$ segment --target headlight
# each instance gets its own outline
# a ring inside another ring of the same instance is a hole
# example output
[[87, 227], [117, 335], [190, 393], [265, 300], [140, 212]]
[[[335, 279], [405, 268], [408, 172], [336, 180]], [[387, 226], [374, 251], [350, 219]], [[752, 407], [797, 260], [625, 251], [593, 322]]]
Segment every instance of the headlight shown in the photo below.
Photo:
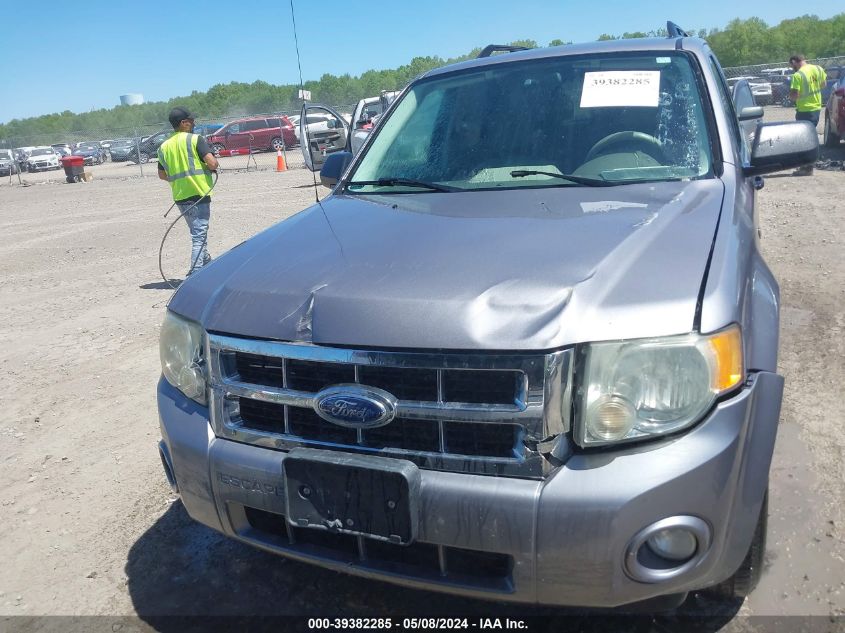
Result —
[[576, 393], [575, 439], [582, 447], [648, 438], [676, 431], [694, 423], [709, 410], [718, 396], [734, 388], [744, 380], [742, 341], [740, 327], [733, 325], [722, 331], [709, 335], [692, 334], [672, 337], [589, 344], [580, 348], [584, 356]]
[[160, 336], [160, 355], [163, 375], [168, 382], [190, 398], [201, 404], [206, 404], [206, 383], [204, 361], [204, 336], [202, 328], [197, 323], [181, 318], [168, 310], [162, 326]]

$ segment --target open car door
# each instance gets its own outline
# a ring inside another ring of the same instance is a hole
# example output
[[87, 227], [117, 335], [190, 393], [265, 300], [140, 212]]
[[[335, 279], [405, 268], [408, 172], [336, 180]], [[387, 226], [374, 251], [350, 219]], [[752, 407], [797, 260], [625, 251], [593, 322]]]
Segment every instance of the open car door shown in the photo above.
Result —
[[[312, 171], [319, 171], [325, 161], [325, 157], [332, 153], [346, 150], [350, 133], [349, 126], [341, 115], [331, 107], [318, 104], [303, 104], [299, 123], [300, 131], [300, 143], [306, 167]], [[308, 123], [309, 117], [313, 120], [315, 114], [323, 115], [324, 121], [315, 123]]]

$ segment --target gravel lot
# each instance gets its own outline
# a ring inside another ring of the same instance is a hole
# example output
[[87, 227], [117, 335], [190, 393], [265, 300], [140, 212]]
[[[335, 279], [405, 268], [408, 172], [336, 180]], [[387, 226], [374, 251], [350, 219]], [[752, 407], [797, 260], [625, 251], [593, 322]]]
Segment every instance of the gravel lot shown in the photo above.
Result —
[[[159, 375], [158, 330], [170, 292], [156, 271], [159, 241], [170, 219], [161, 218], [170, 203], [167, 185], [118, 163], [94, 167], [93, 182], [67, 185], [60, 171], [24, 176], [30, 187], [0, 181], [0, 407], [0, 526], [0, 629], [42, 630], [40, 623], [4, 616], [102, 615], [110, 630], [120, 616], [140, 615], [142, 619], [125, 621], [122, 630], [148, 630], [152, 616], [168, 614], [258, 614], [365, 615], [449, 613], [495, 615], [524, 613], [521, 609], [418, 592], [340, 575], [286, 560], [237, 544], [191, 521], [166, 485], [155, 445], [159, 437], [154, 388]], [[768, 177], [758, 200], [764, 252], [782, 287], [780, 365], [787, 387], [772, 475], [767, 573], [755, 594], [743, 604], [721, 604], [695, 595], [680, 613], [711, 615], [708, 631], [757, 631], [745, 615], [845, 615], [845, 512], [845, 441], [841, 432], [845, 419], [839, 402], [845, 377], [845, 259], [841, 256], [845, 234], [845, 172], [818, 171], [814, 178]], [[209, 249], [216, 256], [264, 228], [308, 206], [314, 199], [310, 172], [296, 168], [280, 174], [271, 171], [223, 172], [215, 197]], [[187, 230], [179, 223], [166, 247], [165, 272], [179, 278], [188, 267]], [[829, 628], [804, 630], [842, 630], [845, 620], [822, 617], [812, 621]], [[652, 630], [680, 630], [673, 616], [661, 616]], [[771, 107], [768, 118], [791, 118], [792, 111]], [[842, 161], [845, 149], [825, 154]]]

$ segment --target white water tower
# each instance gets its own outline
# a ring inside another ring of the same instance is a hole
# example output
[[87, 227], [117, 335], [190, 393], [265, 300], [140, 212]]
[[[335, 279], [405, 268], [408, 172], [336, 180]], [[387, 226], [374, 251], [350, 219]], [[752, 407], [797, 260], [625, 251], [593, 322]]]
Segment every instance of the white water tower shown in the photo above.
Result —
[[121, 95], [120, 98], [121, 105], [139, 105], [144, 103], [144, 99], [143, 94], [139, 93], [131, 93], [129, 94]]

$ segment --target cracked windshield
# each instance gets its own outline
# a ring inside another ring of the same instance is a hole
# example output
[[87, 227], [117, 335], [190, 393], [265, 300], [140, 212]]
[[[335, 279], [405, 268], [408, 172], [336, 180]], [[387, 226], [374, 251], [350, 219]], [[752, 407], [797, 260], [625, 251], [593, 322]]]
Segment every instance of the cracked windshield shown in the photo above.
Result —
[[409, 191], [416, 193], [427, 190], [470, 190], [519, 187], [600, 186], [641, 181], [688, 179], [709, 175], [711, 162], [707, 133], [699, 89], [691, 63], [684, 54], [656, 55], [632, 54], [547, 59], [460, 71], [434, 77], [413, 87], [396, 106], [351, 177], [346, 191], [356, 193]]

